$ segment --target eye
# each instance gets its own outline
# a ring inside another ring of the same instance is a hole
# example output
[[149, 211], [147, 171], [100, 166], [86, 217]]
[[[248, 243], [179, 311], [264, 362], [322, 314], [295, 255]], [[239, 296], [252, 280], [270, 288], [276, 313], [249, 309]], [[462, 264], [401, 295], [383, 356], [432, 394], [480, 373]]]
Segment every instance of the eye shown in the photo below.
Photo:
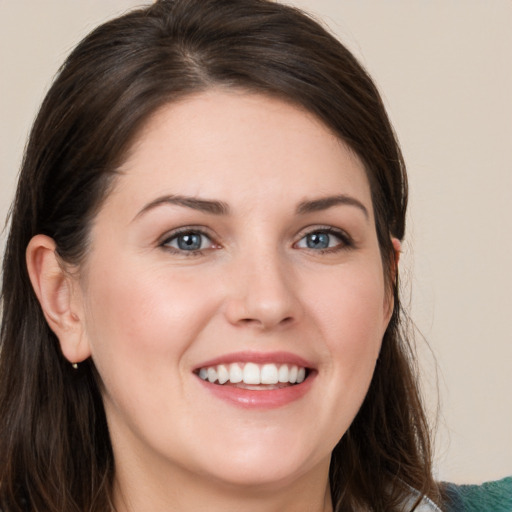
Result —
[[346, 248], [351, 246], [348, 236], [343, 233], [330, 228], [326, 229], [316, 230], [308, 233], [297, 242], [296, 247], [320, 251], [341, 249]]
[[207, 235], [197, 230], [188, 230], [179, 232], [167, 237], [162, 244], [163, 247], [182, 252], [188, 252], [190, 253], [199, 252], [203, 250], [213, 248], [215, 244], [212, 241]]

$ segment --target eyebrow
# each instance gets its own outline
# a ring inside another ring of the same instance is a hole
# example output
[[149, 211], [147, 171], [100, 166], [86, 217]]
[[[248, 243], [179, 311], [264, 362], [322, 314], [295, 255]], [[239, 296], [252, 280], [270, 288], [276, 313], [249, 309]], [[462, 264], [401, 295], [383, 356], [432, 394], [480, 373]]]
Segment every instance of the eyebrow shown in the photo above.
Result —
[[214, 200], [200, 199], [193, 197], [178, 195], [167, 195], [158, 198], [144, 206], [137, 214], [134, 219], [134, 220], [151, 210], [160, 206], [168, 204], [171, 205], [176, 205], [189, 208], [203, 212], [216, 215], [227, 215], [229, 212], [229, 206], [225, 203], [220, 201]]
[[348, 195], [341, 194], [339, 195], [335, 195], [308, 201], [304, 201], [299, 204], [297, 208], [297, 214], [306, 214], [325, 210], [338, 205], [346, 205], [355, 207], [362, 211], [367, 219], [369, 219], [369, 213], [367, 208], [357, 199]]
[[[199, 199], [191, 196], [175, 195], [167, 195], [158, 198], [144, 206], [135, 216], [134, 220], [151, 210], [163, 205], [176, 205], [193, 209], [206, 213], [217, 215], [228, 215], [230, 211], [229, 207], [226, 203], [216, 200]], [[369, 214], [367, 208], [358, 200], [351, 196], [340, 194], [341, 195], [330, 196], [313, 200], [303, 201], [297, 207], [297, 213], [301, 215], [325, 210], [338, 205], [346, 205], [355, 207], [362, 211], [367, 219], [369, 219]]]

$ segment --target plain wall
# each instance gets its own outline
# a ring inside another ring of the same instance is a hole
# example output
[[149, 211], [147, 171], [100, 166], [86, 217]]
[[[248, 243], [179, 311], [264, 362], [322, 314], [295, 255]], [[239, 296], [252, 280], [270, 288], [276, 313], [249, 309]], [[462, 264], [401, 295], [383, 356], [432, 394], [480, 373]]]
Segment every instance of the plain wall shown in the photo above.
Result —
[[[298, 0], [290, 2], [318, 15], [362, 61], [379, 86], [403, 148], [409, 171], [411, 190], [409, 224], [400, 273], [412, 317], [435, 354], [438, 366], [418, 335], [428, 406], [435, 410], [437, 367], [442, 413], [438, 431], [436, 457], [439, 478], [459, 482], [478, 482], [512, 474], [512, 134], [512, 2], [508, 0], [389, 0]], [[75, 44], [99, 22], [144, 2], [123, 0], [0, 0], [0, 218], [5, 218], [13, 193], [24, 144], [35, 113], [60, 64]]]

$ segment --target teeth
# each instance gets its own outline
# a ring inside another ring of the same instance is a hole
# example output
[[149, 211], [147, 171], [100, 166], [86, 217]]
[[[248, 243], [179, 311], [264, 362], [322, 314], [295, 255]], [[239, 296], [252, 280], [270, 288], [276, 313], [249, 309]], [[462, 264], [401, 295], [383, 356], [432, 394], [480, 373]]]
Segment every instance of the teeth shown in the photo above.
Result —
[[241, 366], [236, 363], [231, 363], [229, 369], [229, 381], [232, 383], [238, 383], [242, 382], [243, 378], [243, 374]]
[[281, 365], [278, 372], [278, 380], [280, 383], [284, 383], [289, 382], [289, 369], [287, 365]]
[[248, 363], [244, 366], [243, 373], [243, 382], [246, 384], [252, 384], [257, 385], [261, 383], [260, 372], [258, 365], [252, 363]]
[[208, 381], [212, 383], [216, 381], [218, 376], [216, 371], [215, 368], [211, 367], [209, 367], [207, 371], [207, 377]]
[[218, 382], [220, 384], [230, 383], [233, 384], [242, 383], [252, 385], [274, 385], [280, 383], [301, 384], [306, 378], [306, 368], [286, 364], [278, 365], [270, 363], [259, 365], [255, 363], [247, 362], [249, 363], [232, 363], [228, 365], [221, 364], [216, 366], [201, 368], [198, 373], [199, 377], [212, 383]]
[[275, 364], [265, 364], [261, 370], [261, 384], [278, 384], [278, 370]]
[[220, 384], [223, 384], [229, 380], [229, 372], [225, 365], [218, 365], [217, 370], [218, 380]]

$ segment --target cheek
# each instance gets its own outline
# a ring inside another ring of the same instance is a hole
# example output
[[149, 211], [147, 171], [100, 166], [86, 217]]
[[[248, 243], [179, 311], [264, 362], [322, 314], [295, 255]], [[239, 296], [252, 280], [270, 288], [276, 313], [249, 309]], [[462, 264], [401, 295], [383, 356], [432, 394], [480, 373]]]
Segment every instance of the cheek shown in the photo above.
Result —
[[372, 262], [365, 261], [330, 269], [324, 276], [317, 274], [316, 279], [302, 282], [308, 290], [307, 310], [317, 338], [323, 341], [315, 345], [321, 353], [318, 377], [323, 397], [322, 407], [315, 416], [317, 425], [323, 425], [323, 441], [327, 450], [331, 450], [347, 430], [354, 419], [367, 393], [374, 371], [387, 323], [383, 271], [378, 257]]
[[[89, 276], [89, 285], [85, 294], [88, 306], [86, 325], [93, 358], [101, 374], [108, 374], [113, 371], [153, 374], [159, 365], [179, 365], [181, 356], [196, 337], [210, 317], [216, 306], [215, 298], [208, 295], [211, 290], [200, 287], [196, 279], [187, 279], [186, 275], [173, 273], [158, 266], [150, 267], [139, 265], [132, 261], [124, 263], [120, 261], [112, 271]], [[102, 373], [102, 366], [108, 366]]]
[[[331, 274], [322, 287], [318, 281], [309, 294], [317, 299], [310, 302], [310, 310], [322, 332], [322, 337], [326, 342], [326, 347], [332, 365], [343, 369], [342, 374], [348, 381], [360, 371], [362, 378], [368, 378], [364, 374], [372, 372], [380, 350], [381, 343], [387, 324], [387, 311], [382, 266], [377, 262], [372, 265], [363, 265], [359, 268], [340, 268], [335, 275]], [[324, 291], [319, 295], [320, 288]]]

